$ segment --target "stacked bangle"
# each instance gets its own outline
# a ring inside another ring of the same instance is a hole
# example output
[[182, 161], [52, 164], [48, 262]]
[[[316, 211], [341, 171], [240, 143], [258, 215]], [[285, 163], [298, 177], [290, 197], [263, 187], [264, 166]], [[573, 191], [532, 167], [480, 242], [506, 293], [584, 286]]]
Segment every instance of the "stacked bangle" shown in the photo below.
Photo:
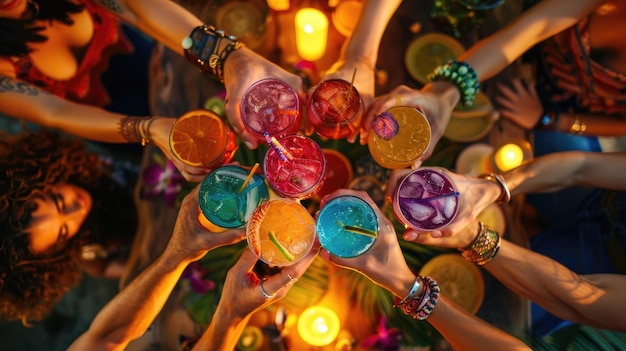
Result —
[[466, 248], [462, 250], [462, 256], [467, 260], [481, 266], [491, 261], [496, 255], [499, 249], [501, 241], [500, 235], [482, 222], [479, 222], [479, 231], [477, 236], [471, 244]]
[[[184, 38], [182, 42], [185, 57], [191, 62], [198, 66], [203, 71], [208, 72], [218, 79], [223, 83], [224, 63], [227, 57], [234, 51], [244, 46], [244, 44], [237, 41], [236, 37], [232, 36], [227, 36], [222, 30], [218, 30], [212, 26], [207, 24], [194, 28], [188, 37]], [[231, 40], [219, 53], [220, 43], [223, 38]]]
[[497, 183], [501, 188], [501, 193], [495, 203], [502, 204], [508, 204], [511, 199], [511, 193], [502, 176], [494, 173], [488, 172], [489, 173], [484, 173], [477, 176], [477, 178], [485, 179], [486, 180]]
[[149, 125], [152, 121], [149, 122], [147, 127], [145, 128], [140, 127], [140, 122], [147, 119], [151, 118], [151, 116], [141, 117], [126, 116], [118, 122], [119, 132], [125, 140], [129, 143], [141, 143], [143, 147], [150, 141], [147, 130], [149, 127]]
[[[411, 316], [415, 319], [424, 320], [428, 317], [435, 307], [439, 299], [440, 289], [436, 281], [429, 277], [422, 277], [418, 275], [410, 292], [403, 300], [398, 297], [395, 297], [393, 307], [400, 307], [405, 314]], [[420, 285], [425, 286], [421, 295], [416, 295]]]
[[461, 99], [460, 101], [463, 106], [471, 106], [475, 97], [479, 90], [479, 80], [476, 72], [468, 63], [460, 61], [452, 60], [445, 64], [437, 67], [436, 67], [434, 71], [430, 74], [427, 77], [429, 81], [438, 81], [442, 80], [449, 81], [455, 84], [459, 90], [461, 95]]

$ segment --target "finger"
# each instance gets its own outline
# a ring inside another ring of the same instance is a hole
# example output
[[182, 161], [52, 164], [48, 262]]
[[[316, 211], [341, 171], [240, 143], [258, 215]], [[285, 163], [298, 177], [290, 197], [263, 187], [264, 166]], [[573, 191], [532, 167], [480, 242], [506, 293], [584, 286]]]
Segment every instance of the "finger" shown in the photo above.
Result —
[[500, 95], [504, 96], [509, 99], [514, 99], [518, 96], [517, 95], [512, 89], [507, 86], [503, 85], [499, 85], [498, 87], [498, 91]]

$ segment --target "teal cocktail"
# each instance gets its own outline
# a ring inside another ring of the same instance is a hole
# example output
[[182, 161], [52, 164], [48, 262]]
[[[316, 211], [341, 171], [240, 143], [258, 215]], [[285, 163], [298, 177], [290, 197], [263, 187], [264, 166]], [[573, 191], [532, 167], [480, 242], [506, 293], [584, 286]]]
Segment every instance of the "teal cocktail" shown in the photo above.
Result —
[[366, 252], [374, 243], [376, 239], [378, 230], [378, 220], [376, 214], [370, 205], [360, 198], [350, 195], [345, 195], [334, 198], [325, 204], [318, 214], [316, 228], [318, 238], [322, 247], [329, 251], [333, 255], [346, 258], [358, 256]]
[[203, 226], [214, 232], [219, 232], [227, 229], [240, 227], [247, 223], [255, 209], [262, 203], [269, 199], [269, 192], [263, 176], [258, 174], [252, 174], [251, 171], [239, 166], [231, 165], [225, 165], [214, 170], [203, 179], [199, 191], [199, 204], [201, 212], [200, 221]]

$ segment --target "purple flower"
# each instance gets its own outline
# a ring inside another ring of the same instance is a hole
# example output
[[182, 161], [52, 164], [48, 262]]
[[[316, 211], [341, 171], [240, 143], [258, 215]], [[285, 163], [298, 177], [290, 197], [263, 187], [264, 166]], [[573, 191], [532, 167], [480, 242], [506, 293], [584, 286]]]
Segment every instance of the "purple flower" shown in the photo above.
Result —
[[216, 284], [212, 281], [204, 278], [207, 274], [208, 270], [206, 269], [197, 262], [193, 262], [186, 268], [181, 278], [188, 280], [193, 291], [200, 295], [205, 294], [215, 288]]
[[397, 328], [393, 328], [387, 329], [385, 316], [381, 316], [380, 322], [377, 328], [377, 334], [372, 335], [365, 337], [361, 343], [361, 347], [368, 349], [369, 348], [378, 347], [379, 350], [386, 351], [395, 351], [399, 350], [401, 346], [400, 342], [401, 334]]
[[399, 125], [392, 114], [386, 111], [375, 117], [372, 125], [372, 129], [376, 135], [386, 140], [390, 140], [398, 134], [399, 130]]
[[153, 199], [162, 194], [167, 205], [174, 206], [176, 200], [183, 188], [183, 184], [186, 182], [183, 176], [178, 171], [172, 162], [167, 159], [164, 166], [157, 159], [156, 162], [151, 164], [144, 169], [142, 174], [144, 185], [144, 197], [148, 199]]

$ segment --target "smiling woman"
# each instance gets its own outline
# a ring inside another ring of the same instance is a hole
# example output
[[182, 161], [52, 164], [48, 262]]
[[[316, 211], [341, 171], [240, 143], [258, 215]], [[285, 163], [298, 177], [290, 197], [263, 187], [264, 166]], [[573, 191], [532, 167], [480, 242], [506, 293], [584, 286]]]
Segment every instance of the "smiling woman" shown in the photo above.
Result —
[[132, 190], [117, 183], [112, 176], [113, 166], [94, 154], [86, 152], [83, 143], [78, 140], [65, 138], [45, 130], [35, 133], [5, 137], [0, 140], [0, 188], [4, 189], [0, 197], [0, 315], [9, 320], [21, 319], [24, 323], [35, 320], [41, 320], [63, 295], [79, 282], [83, 271], [98, 276], [107, 276], [112, 266], [122, 263], [136, 229], [137, 216], [132, 198]]

